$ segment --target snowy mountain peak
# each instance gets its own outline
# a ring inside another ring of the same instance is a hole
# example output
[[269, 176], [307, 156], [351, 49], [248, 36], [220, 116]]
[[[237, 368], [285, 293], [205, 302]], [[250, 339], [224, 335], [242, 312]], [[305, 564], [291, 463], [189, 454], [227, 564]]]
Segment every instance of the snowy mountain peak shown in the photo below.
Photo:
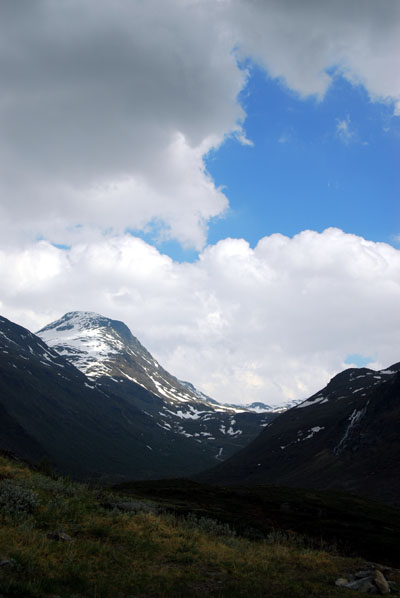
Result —
[[86, 375], [94, 379], [104, 376], [110, 377], [116, 382], [122, 379], [136, 383], [168, 402], [189, 403], [187, 402], [206, 403], [213, 401], [198, 391], [190, 383], [183, 383], [163, 369], [160, 365], [130, 331], [128, 327], [122, 322], [108, 318], [93, 312], [75, 312], [67, 312], [63, 317], [43, 328], [37, 333], [46, 343], [71, 362]]
[[96, 378], [104, 375], [109, 376], [123, 376], [133, 381], [143, 385], [140, 379], [135, 376], [148, 377], [151, 369], [157, 371], [160, 367], [150, 354], [132, 334], [129, 329], [123, 322], [105, 317], [94, 312], [79, 312], [75, 311], [66, 313], [62, 318], [44, 327], [37, 333], [45, 342], [70, 361], [89, 377]]
[[108, 335], [109, 349], [115, 349], [115, 334], [119, 335], [125, 342], [138, 341], [133, 336], [127, 326], [122, 322], [108, 318], [94, 312], [79, 311], [67, 312], [63, 317], [56, 321], [41, 329], [38, 334], [43, 338], [45, 337], [54, 342], [56, 338], [67, 344], [70, 339], [76, 339], [78, 335], [82, 340], [101, 336], [99, 331], [102, 330], [102, 336]]
[[[246, 408], [221, 405], [195, 388], [191, 383], [178, 380], [162, 367], [132, 334], [126, 324], [92, 312], [69, 312], [58, 320], [46, 326], [37, 333], [44, 341], [94, 381], [97, 388], [127, 400], [149, 417], [154, 425], [175, 437], [192, 438], [196, 444], [207, 446], [206, 451], [212, 450], [217, 461], [232, 453], [236, 447], [242, 447], [264, 427], [274, 414], [252, 412]], [[137, 385], [150, 393], [143, 392]]]
[[169, 473], [180, 476], [209, 467], [248, 444], [271, 419], [271, 415], [261, 415], [220, 405], [199, 391], [189, 382], [181, 382], [164, 370], [132, 334], [125, 324], [92, 312], [70, 312], [40, 331], [40, 337], [0, 316], [0, 411], [3, 434], [1, 438], [4, 446], [17, 447], [23, 451], [25, 446], [33, 454], [51, 456], [58, 465], [72, 467], [74, 472], [89, 471], [91, 476], [99, 472], [120, 474], [136, 477], [162, 477]]

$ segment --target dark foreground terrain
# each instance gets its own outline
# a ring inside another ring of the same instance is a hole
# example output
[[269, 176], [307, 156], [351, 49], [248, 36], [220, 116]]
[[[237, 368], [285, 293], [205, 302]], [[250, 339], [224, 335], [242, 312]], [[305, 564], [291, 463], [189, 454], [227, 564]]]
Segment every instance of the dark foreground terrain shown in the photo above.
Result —
[[395, 566], [400, 566], [400, 553], [398, 549], [400, 533], [400, 509], [341, 492], [308, 490], [274, 486], [226, 487], [207, 485], [184, 479], [135, 482], [119, 485], [117, 490], [132, 496], [156, 500], [167, 509], [179, 515], [194, 513], [198, 516], [207, 516], [225, 522], [236, 529], [243, 536], [256, 539], [264, 538], [278, 529], [288, 534], [304, 534], [325, 545], [337, 546], [341, 552], [351, 555], [359, 555], [365, 558], [389, 563]]
[[[250, 598], [345, 598], [362, 594], [334, 585], [338, 577], [348, 577], [366, 569], [383, 572], [391, 587], [393, 596], [398, 596], [400, 571], [366, 561], [358, 556], [349, 557], [328, 542], [334, 535], [335, 520], [342, 535], [348, 527], [348, 539], [353, 531], [358, 542], [349, 544], [347, 549], [356, 553], [356, 546], [364, 546], [363, 554], [367, 553], [394, 563], [395, 556], [389, 552], [400, 527], [397, 511], [349, 498], [297, 493], [279, 489], [231, 490], [217, 489], [183, 481], [140, 483], [118, 490], [104, 490], [32, 470], [20, 461], [0, 455], [0, 596], [8, 598], [185, 598], [189, 597]], [[302, 520], [304, 529], [309, 525], [314, 537], [297, 532], [294, 527], [295, 520]], [[325, 535], [317, 537], [317, 526]]]

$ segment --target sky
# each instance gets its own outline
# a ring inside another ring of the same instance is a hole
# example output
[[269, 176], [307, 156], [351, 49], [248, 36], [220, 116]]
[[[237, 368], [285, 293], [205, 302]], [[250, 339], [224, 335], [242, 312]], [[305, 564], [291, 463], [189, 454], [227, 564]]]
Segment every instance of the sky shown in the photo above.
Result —
[[399, 361], [400, 249], [399, 169], [400, 121], [400, 5], [397, 0], [209, 0], [64, 0], [56, 3], [50, 0], [4, 0], [0, 5], [0, 314], [34, 331], [71, 310], [89, 310], [124, 321], [166, 369], [222, 402], [245, 404], [255, 401], [276, 404], [311, 395], [347, 366], [382, 368]]

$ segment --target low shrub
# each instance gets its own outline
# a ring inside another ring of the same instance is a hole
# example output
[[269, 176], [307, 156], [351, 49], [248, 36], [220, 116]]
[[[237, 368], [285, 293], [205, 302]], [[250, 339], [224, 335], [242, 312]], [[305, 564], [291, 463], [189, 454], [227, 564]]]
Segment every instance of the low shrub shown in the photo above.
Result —
[[193, 513], [189, 513], [184, 519], [184, 524], [191, 529], [197, 529], [202, 532], [216, 536], [236, 537], [236, 531], [230, 527], [229, 524], [220, 522], [214, 519], [204, 516], [199, 517]]
[[338, 554], [338, 548], [333, 542], [327, 542], [322, 538], [316, 538], [290, 531], [279, 529], [273, 529], [266, 537], [266, 542], [270, 544], [287, 546], [301, 550], [320, 550], [334, 554]]
[[39, 503], [38, 496], [36, 492], [20, 483], [16, 480], [9, 479], [0, 480], [0, 511], [3, 516], [16, 517], [20, 517], [34, 512]]

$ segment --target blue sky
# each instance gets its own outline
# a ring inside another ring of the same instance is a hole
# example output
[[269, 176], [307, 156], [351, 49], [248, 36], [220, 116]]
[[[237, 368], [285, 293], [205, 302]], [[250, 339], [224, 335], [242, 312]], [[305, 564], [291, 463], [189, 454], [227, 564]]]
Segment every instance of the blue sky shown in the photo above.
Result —
[[[393, 106], [380, 103], [372, 103], [363, 86], [354, 86], [338, 75], [322, 101], [314, 97], [303, 99], [276, 80], [271, 79], [257, 68], [252, 68], [249, 83], [241, 96], [247, 115], [244, 128], [254, 147], [242, 146], [230, 139], [221, 149], [211, 154], [207, 162], [208, 169], [217, 184], [225, 187], [230, 199], [232, 214], [211, 227], [210, 242], [225, 236], [244, 236], [253, 246], [261, 236], [277, 232], [291, 236], [307, 228], [320, 231], [331, 225], [376, 241], [392, 242], [398, 233], [400, 177], [396, 158], [400, 136], [400, 119], [393, 116]], [[348, 122], [348, 136], [340, 135], [339, 122]]]
[[[247, 113], [243, 128], [252, 146], [240, 143], [234, 135], [228, 138], [219, 149], [211, 151], [206, 159], [207, 170], [217, 185], [222, 188], [229, 199], [230, 207], [226, 214], [211, 221], [209, 227], [208, 242], [212, 244], [226, 237], [245, 238], [253, 248], [263, 236], [278, 232], [292, 237], [303, 230], [310, 229], [321, 232], [328, 227], [337, 227], [370, 240], [386, 242], [397, 247], [400, 228], [400, 177], [398, 163], [400, 132], [400, 118], [394, 115], [392, 102], [372, 101], [364, 86], [351, 83], [338, 74], [322, 100], [315, 96], [305, 98], [287, 88], [283, 81], [269, 77], [267, 72], [254, 65], [247, 65], [250, 74], [248, 83], [240, 95], [240, 102]], [[175, 242], [171, 241], [158, 244], [163, 251], [175, 259], [189, 261], [197, 259], [197, 252], [185, 249]], [[143, 237], [155, 243], [155, 237], [148, 234]]]

